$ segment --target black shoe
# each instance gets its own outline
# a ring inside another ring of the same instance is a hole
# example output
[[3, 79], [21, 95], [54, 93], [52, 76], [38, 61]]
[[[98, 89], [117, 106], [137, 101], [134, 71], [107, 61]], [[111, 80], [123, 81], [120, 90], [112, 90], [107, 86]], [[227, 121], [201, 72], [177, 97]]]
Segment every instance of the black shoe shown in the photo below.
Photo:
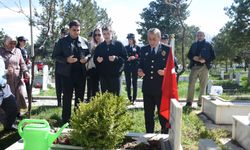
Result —
[[133, 106], [134, 103], [134, 100], [130, 100], [130, 102]]
[[192, 102], [187, 102], [185, 106], [188, 107], [192, 107]]
[[161, 130], [161, 134], [168, 134], [169, 130], [170, 129], [166, 128]]
[[200, 108], [202, 106], [201, 102], [198, 102], [197, 104]]

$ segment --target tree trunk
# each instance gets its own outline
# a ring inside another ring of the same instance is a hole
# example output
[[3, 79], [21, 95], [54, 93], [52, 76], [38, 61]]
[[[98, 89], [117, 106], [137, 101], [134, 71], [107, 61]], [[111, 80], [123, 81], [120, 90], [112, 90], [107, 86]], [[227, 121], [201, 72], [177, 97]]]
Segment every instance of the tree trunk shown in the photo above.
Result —
[[185, 59], [185, 39], [186, 35], [185, 37], [186, 32], [186, 28], [183, 22], [183, 21], [180, 16], [181, 16], [180, 13], [180, 1], [178, 1], [178, 3], [176, 7], [177, 11], [176, 9], [177, 13], [177, 17], [181, 25], [182, 29], [181, 45], [182, 45], [181, 49], [182, 55], [181, 54], [182, 58], [182, 66], [183, 66], [181, 71], [177, 73], [177, 82], [179, 81], [179, 77], [184, 73], [186, 68]]
[[224, 61], [226, 62], [226, 74], [228, 71], [228, 60]]
[[248, 85], [250, 85], [250, 69], [248, 67]]
[[31, 81], [29, 86], [27, 95], [28, 97], [28, 117], [29, 119], [31, 115], [32, 103], [33, 98], [32, 95], [32, 90], [34, 79], [34, 72], [35, 60], [36, 56], [33, 56], [31, 59], [32, 64], [31, 69]]

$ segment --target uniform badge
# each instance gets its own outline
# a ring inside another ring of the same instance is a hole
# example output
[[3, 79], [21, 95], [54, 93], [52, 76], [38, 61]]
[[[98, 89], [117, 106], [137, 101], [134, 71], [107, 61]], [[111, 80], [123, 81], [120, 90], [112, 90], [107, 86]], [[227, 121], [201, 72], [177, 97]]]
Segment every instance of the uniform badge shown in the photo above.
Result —
[[146, 55], [144, 56], [148, 56], [148, 52], [144, 54]]
[[167, 54], [165, 53], [167, 52], [163, 51], [161, 52], [162, 56], [165, 56]]

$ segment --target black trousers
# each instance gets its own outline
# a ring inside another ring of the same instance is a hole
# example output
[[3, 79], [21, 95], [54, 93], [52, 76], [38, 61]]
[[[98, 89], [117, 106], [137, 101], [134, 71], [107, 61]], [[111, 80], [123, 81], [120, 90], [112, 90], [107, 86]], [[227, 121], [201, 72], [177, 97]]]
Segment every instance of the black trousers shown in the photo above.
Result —
[[120, 77], [106, 77], [100, 76], [101, 89], [102, 93], [106, 92], [113, 93], [115, 95], [119, 96], [120, 94], [121, 85], [120, 81]]
[[63, 85], [62, 80], [62, 76], [60, 74], [56, 73], [55, 74], [55, 82], [56, 94], [57, 98], [58, 106], [61, 106], [62, 92], [63, 92], [62, 87], [63, 86], [62, 83]]
[[161, 129], [162, 132], [166, 131], [167, 129], [166, 125], [167, 121], [162, 115], [161, 116], [159, 110], [160, 112], [161, 95], [148, 95], [143, 93], [144, 107], [144, 115], [145, 119], [146, 133], [154, 133], [154, 127], [155, 123], [154, 122], [155, 106], [157, 106], [159, 121], [160, 121]]
[[71, 115], [71, 105], [72, 101], [73, 91], [75, 91], [75, 109], [81, 100], [82, 102], [84, 98], [85, 87], [86, 79], [86, 74], [84, 75], [81, 73], [72, 73], [70, 77], [68, 77], [62, 76], [63, 82], [63, 102], [62, 117], [63, 123], [69, 122]]
[[4, 129], [10, 129], [15, 121], [16, 119], [16, 117], [18, 112], [16, 100], [14, 96], [15, 95], [12, 95], [7, 98], [4, 98], [2, 102], [1, 108], [4, 110], [5, 114], [2, 118], [1, 116], [1, 122], [3, 123], [4, 127]]
[[[137, 70], [133, 71], [135, 70], [132, 71], [128, 70], [129, 71], [125, 70], [124, 72], [125, 72], [126, 85], [126, 89], [128, 98], [131, 102], [132, 99], [133, 101], [136, 100], [137, 94], [137, 81], [138, 77]], [[132, 80], [133, 90], [133, 98], [131, 95], [131, 82]]]
[[99, 85], [100, 80], [99, 75], [96, 69], [97, 68], [91, 68], [93, 69], [89, 69], [87, 73], [87, 100], [89, 100], [93, 97], [99, 92], [100, 92]]

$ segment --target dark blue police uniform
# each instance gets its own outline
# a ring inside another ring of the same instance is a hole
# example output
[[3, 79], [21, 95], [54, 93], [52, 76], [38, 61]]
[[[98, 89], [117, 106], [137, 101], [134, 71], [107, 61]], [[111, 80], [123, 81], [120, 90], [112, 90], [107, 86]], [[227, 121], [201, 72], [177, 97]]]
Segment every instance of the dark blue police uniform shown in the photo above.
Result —
[[146, 131], [148, 133], [153, 133], [154, 131], [154, 116], [155, 106], [157, 106], [159, 119], [161, 126], [162, 130], [161, 128], [162, 133], [167, 133], [168, 131], [167, 127], [166, 126], [167, 120], [162, 116], [159, 114], [161, 99], [162, 93], [162, 89], [163, 76], [159, 75], [157, 71], [159, 70], [163, 70], [166, 66], [166, 64], [168, 56], [170, 49], [171, 48], [162, 44], [160, 44], [155, 48], [151, 48], [150, 45], [145, 46], [141, 48], [141, 55], [140, 60], [139, 69], [142, 69], [145, 75], [143, 78], [143, 83], [142, 88], [144, 104]]
[[[124, 70], [126, 81], [126, 88], [128, 99], [132, 102], [134, 102], [136, 100], [137, 94], [137, 84], [138, 74], [137, 74], [139, 62], [140, 48], [140, 47], [136, 45], [134, 46], [126, 45], [128, 46], [125, 46], [126, 51], [127, 55], [127, 57], [134, 56], [135, 56], [136, 59], [134, 60], [129, 60], [131, 61], [126, 60], [125, 62], [125, 66]], [[131, 95], [131, 80], [132, 78], [133, 92], [133, 98]]]

